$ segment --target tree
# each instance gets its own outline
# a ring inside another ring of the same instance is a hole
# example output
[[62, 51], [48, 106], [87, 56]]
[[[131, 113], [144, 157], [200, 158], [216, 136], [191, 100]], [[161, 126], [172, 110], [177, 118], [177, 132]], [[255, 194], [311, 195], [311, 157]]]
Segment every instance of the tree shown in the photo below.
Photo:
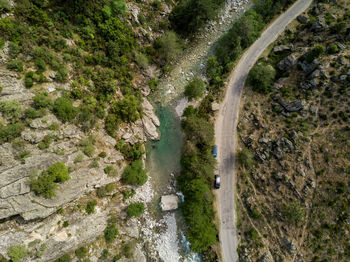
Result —
[[71, 121], [75, 118], [77, 112], [77, 108], [74, 107], [71, 100], [68, 98], [64, 97], [60, 97], [56, 99], [53, 106], [53, 110], [56, 115], [64, 122]]
[[170, 62], [176, 58], [182, 51], [181, 45], [180, 44], [180, 40], [175, 33], [171, 31], [167, 31], [163, 36], [155, 41], [155, 47], [158, 51], [158, 55], [161, 60], [161, 62], [163, 65]]
[[274, 80], [276, 72], [275, 71], [270, 65], [260, 64], [258, 64], [253, 67], [249, 73], [248, 78], [248, 82], [252, 87], [253, 91], [265, 94], [269, 92], [272, 84]]
[[11, 261], [15, 262], [19, 262], [21, 261], [28, 256], [28, 252], [25, 246], [23, 245], [14, 245], [16, 246], [12, 246], [8, 251], [8, 254], [11, 259]]
[[216, 14], [219, 7], [224, 1], [220, 0], [188, 0], [186, 1], [181, 1], [179, 5], [175, 7], [169, 17], [172, 24], [176, 31], [185, 35], [189, 35], [193, 33], [199, 29], [209, 20], [214, 18]]
[[141, 202], [131, 203], [127, 208], [126, 211], [129, 216], [133, 216], [137, 217], [142, 216], [140, 215], [144, 212], [145, 208], [143, 203]]
[[118, 115], [125, 121], [135, 122], [138, 118], [139, 119], [142, 112], [141, 103], [139, 99], [138, 99], [133, 95], [128, 95], [123, 98], [123, 99], [119, 101], [114, 103], [111, 108], [111, 113], [114, 114]]
[[188, 140], [190, 140], [199, 149], [203, 152], [208, 149], [213, 145], [214, 139], [214, 130], [212, 124], [210, 123], [205, 119], [201, 118], [192, 115], [182, 122], [182, 124], [183, 128], [187, 136]]
[[193, 98], [194, 99], [202, 97], [206, 88], [206, 84], [205, 83], [202, 79], [198, 78], [194, 78], [191, 82], [186, 85], [184, 94], [188, 97], [188, 98], [190, 102]]
[[136, 160], [138, 161], [134, 161], [131, 165], [126, 167], [122, 175], [122, 179], [123, 183], [141, 186], [146, 183], [147, 179], [146, 171], [143, 169], [143, 165], [141, 160]]

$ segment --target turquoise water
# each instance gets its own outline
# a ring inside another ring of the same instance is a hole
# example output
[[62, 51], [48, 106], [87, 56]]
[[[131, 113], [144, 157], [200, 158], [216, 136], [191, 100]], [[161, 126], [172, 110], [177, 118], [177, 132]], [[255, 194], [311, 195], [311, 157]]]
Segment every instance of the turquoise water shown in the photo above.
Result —
[[147, 151], [147, 168], [150, 173], [155, 191], [158, 196], [166, 192], [168, 186], [173, 179], [170, 173], [179, 174], [180, 170], [180, 163], [182, 140], [182, 136], [180, 119], [176, 116], [176, 112], [170, 105], [164, 106], [157, 105], [156, 112], [161, 124], [159, 128], [161, 136], [160, 141], [151, 141], [146, 145]]

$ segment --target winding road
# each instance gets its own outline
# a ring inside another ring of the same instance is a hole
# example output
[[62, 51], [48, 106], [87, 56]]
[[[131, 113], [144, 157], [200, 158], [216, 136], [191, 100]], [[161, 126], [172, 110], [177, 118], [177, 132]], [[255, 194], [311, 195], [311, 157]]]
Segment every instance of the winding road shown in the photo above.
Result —
[[220, 109], [218, 118], [215, 126], [216, 142], [218, 146], [218, 166], [221, 179], [221, 188], [217, 191], [219, 215], [221, 223], [220, 226], [220, 238], [224, 262], [238, 262], [237, 248], [238, 244], [236, 228], [235, 209], [235, 164], [236, 130], [241, 95], [244, 84], [250, 69], [255, 63], [264, 50], [282, 33], [287, 25], [306, 9], [311, 4], [312, 0], [298, 0], [284, 13], [279, 17], [263, 32], [261, 36], [244, 54], [230, 76], [226, 95]]

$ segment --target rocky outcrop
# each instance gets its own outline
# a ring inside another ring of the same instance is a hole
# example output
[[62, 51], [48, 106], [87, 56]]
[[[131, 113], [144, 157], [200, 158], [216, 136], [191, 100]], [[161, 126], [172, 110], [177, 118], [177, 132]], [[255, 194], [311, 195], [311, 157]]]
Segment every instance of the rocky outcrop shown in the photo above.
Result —
[[165, 195], [161, 197], [161, 201], [160, 204], [162, 211], [167, 211], [174, 210], [178, 208], [178, 196], [176, 194], [172, 194], [170, 195]]
[[3, 89], [0, 96], [0, 101], [11, 100], [15, 100], [19, 102], [24, 102], [30, 100], [34, 95], [29, 90], [24, 87], [24, 82], [20, 79], [18, 79], [17, 74], [11, 71], [3, 69], [0, 69], [0, 82]]
[[291, 51], [293, 47], [293, 45], [277, 45], [279, 46], [275, 46], [273, 49], [273, 52], [277, 54], [280, 53], [286, 52], [287, 51]]
[[297, 62], [297, 58], [292, 54], [283, 59], [278, 63], [278, 68], [283, 71], [287, 71], [291, 69]]
[[142, 104], [143, 114], [142, 121], [145, 133], [148, 138], [152, 140], [156, 140], [159, 139], [159, 134], [157, 131], [157, 127], [160, 126], [160, 122], [157, 116], [155, 115], [153, 106], [152, 105], [146, 98], [144, 98]]

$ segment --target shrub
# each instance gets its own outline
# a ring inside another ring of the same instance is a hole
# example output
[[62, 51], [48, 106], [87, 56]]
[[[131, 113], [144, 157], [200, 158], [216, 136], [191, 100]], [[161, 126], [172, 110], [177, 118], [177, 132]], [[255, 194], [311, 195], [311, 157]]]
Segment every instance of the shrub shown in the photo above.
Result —
[[34, 62], [35, 62], [36, 67], [39, 72], [44, 72], [46, 69], [46, 65], [45, 61], [41, 58], [36, 58]]
[[153, 91], [157, 89], [158, 85], [158, 83], [159, 83], [157, 78], [153, 78], [147, 82], [151, 90], [153, 90]]
[[88, 252], [88, 248], [84, 247], [82, 247], [80, 248], [76, 250], [75, 249], [75, 254], [79, 259], [83, 259], [87, 254]]
[[33, 106], [38, 109], [41, 108], [46, 108], [52, 105], [52, 101], [51, 100], [48, 96], [47, 93], [38, 93], [40, 94], [36, 94], [33, 98]]
[[247, 168], [251, 168], [254, 164], [255, 162], [253, 153], [249, 150], [250, 149], [245, 148], [244, 149], [238, 152], [237, 157], [238, 163], [242, 166], [246, 167]]
[[111, 113], [115, 114], [120, 116], [122, 120], [127, 121], [134, 122], [138, 119], [139, 119], [142, 112], [141, 103], [139, 99], [138, 99], [133, 95], [128, 95], [123, 98], [123, 99], [119, 101], [114, 103], [111, 108]]
[[97, 201], [96, 200], [88, 202], [85, 211], [86, 209], [87, 214], [91, 214], [94, 213], [95, 207], [97, 205]]
[[284, 206], [282, 210], [282, 213], [283, 215], [289, 222], [294, 223], [297, 225], [301, 225], [299, 224], [304, 221], [305, 217], [305, 213], [304, 209], [297, 203], [295, 202]]
[[319, 57], [324, 54], [326, 50], [324, 46], [320, 45], [318, 45], [301, 58], [306, 60], [306, 62], [310, 63], [315, 59]]
[[79, 88], [73, 88], [71, 91], [71, 96], [75, 99], [81, 99], [83, 96], [83, 91]]
[[177, 32], [187, 35], [193, 33], [203, 26], [207, 21], [214, 18], [217, 12], [220, 8], [218, 7], [225, 1], [221, 0], [189, 0], [187, 1], [181, 1], [179, 5], [174, 8], [169, 17], [170, 21]]
[[25, 75], [25, 80], [24, 78], [25, 85], [27, 88], [31, 88], [34, 84], [33, 76], [34, 76], [33, 72], [27, 72]]
[[20, 104], [15, 100], [7, 100], [5, 101], [1, 101], [0, 104], [0, 111], [5, 118], [11, 123], [14, 123], [18, 121], [21, 115], [22, 110]]
[[13, 60], [7, 63], [7, 69], [12, 70], [19, 72], [22, 72], [23, 70], [23, 62], [20, 60]]
[[341, 22], [339, 22], [334, 25], [330, 28], [331, 33], [335, 33], [337, 34], [342, 32], [346, 30], [347, 26], [347, 23], [343, 21]]
[[66, 81], [68, 78], [68, 71], [66, 67], [62, 66], [60, 66], [55, 76], [55, 80], [58, 82], [66, 82]]
[[122, 179], [123, 183], [140, 186], [146, 183], [147, 179], [146, 171], [143, 169], [143, 165], [141, 160], [136, 160], [138, 161], [134, 161], [131, 165], [126, 167], [122, 175]]
[[140, 68], [144, 69], [148, 67], [148, 60], [147, 56], [143, 55], [145, 54], [140, 53], [136, 53], [135, 56], [135, 60], [137, 64]]
[[63, 162], [57, 162], [55, 163], [49, 167], [47, 171], [50, 176], [54, 177], [54, 182], [62, 182], [66, 181], [70, 179], [69, 173], [67, 168]]
[[253, 67], [249, 73], [248, 78], [248, 82], [252, 87], [253, 91], [265, 94], [269, 92], [271, 90], [271, 86], [274, 80], [276, 72], [275, 71], [270, 65], [258, 64]]
[[101, 259], [107, 259], [109, 254], [109, 251], [107, 249], [103, 249], [102, 253], [101, 254]]
[[133, 216], [137, 217], [142, 216], [140, 215], [144, 212], [145, 208], [143, 203], [141, 202], [131, 203], [127, 208], [126, 211], [129, 216]]
[[10, 6], [8, 0], [0, 0], [0, 13], [5, 13], [10, 11]]
[[104, 172], [105, 174], [109, 174], [113, 169], [113, 167], [112, 166], [108, 166], [104, 168]]
[[110, 136], [114, 137], [115, 135], [115, 133], [118, 129], [120, 122], [121, 124], [121, 119], [115, 114], [108, 114], [108, 115], [105, 120], [105, 127], [106, 131]]
[[164, 65], [174, 60], [182, 51], [180, 40], [176, 34], [177, 33], [171, 32], [173, 31], [168, 31], [160, 38], [155, 41], [155, 47], [158, 51], [158, 56], [161, 60], [161, 64]]
[[188, 98], [190, 102], [193, 98], [194, 99], [202, 97], [206, 88], [205, 82], [201, 79], [200, 78], [196, 78], [186, 85], [184, 93]]
[[337, 45], [335, 44], [331, 44], [328, 48], [328, 50], [327, 50], [329, 54], [334, 54], [338, 52], [339, 50]]
[[64, 221], [63, 226], [64, 227], [68, 227], [69, 226], [69, 222], [68, 221]]
[[82, 150], [84, 154], [90, 157], [92, 157], [93, 156], [95, 151], [95, 146], [94, 148], [95, 141], [94, 137], [90, 136], [89, 137], [81, 140], [80, 145], [81, 147], [82, 145]]
[[60, 162], [56, 162], [56, 163], [49, 167], [47, 171], [43, 171], [40, 175], [36, 177], [32, 176], [29, 181], [29, 185], [32, 191], [34, 191], [36, 195], [42, 195], [47, 198], [51, 198], [55, 196], [56, 194], [57, 183], [59, 182], [63, 182], [69, 179], [70, 179], [70, 177], [68, 173], [68, 170], [64, 164], [64, 163]]
[[71, 258], [70, 255], [66, 254], [61, 257], [55, 260], [55, 262], [71, 262]]
[[109, 223], [104, 231], [104, 237], [106, 242], [109, 243], [113, 242], [116, 238], [119, 233], [115, 223]]
[[106, 152], [101, 152], [99, 155], [99, 157], [104, 158], [107, 156]]
[[77, 113], [77, 108], [74, 107], [71, 100], [68, 98], [64, 97], [60, 97], [56, 99], [53, 106], [53, 110], [57, 117], [59, 117], [63, 122], [72, 121], [75, 117]]
[[39, 118], [45, 115], [45, 112], [42, 110], [37, 110], [33, 108], [29, 108], [24, 111], [24, 117], [27, 118], [32, 119]]
[[28, 252], [25, 246], [23, 245], [14, 245], [16, 246], [12, 246], [8, 251], [8, 254], [11, 259], [11, 261], [15, 262], [19, 262], [26, 258], [28, 256]]
[[25, 127], [21, 124], [15, 123], [17, 124], [12, 124], [5, 126], [1, 126], [0, 124], [0, 143], [9, 142], [13, 139], [20, 136], [24, 128]]
[[125, 244], [124, 244], [122, 248], [123, 249], [123, 253], [126, 258], [131, 258], [133, 256], [135, 247], [135, 243], [134, 242], [130, 242]]

